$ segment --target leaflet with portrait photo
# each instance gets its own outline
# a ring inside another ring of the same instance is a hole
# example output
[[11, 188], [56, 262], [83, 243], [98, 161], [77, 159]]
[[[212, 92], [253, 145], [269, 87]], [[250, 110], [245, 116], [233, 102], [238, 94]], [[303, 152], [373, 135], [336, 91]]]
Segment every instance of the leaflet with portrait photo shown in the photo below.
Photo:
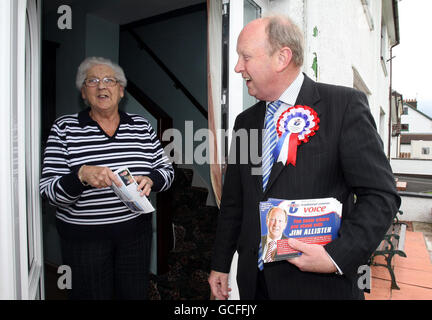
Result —
[[137, 189], [138, 185], [127, 167], [123, 167], [113, 172], [122, 183], [122, 187], [118, 187], [113, 183], [111, 187], [112, 189], [120, 199], [131, 211], [139, 213], [149, 213], [155, 211], [154, 207], [152, 205], [146, 196], [141, 196], [139, 191]]
[[297, 240], [312, 244], [326, 245], [338, 237], [338, 232], [340, 227], [342, 211], [342, 204], [335, 198], [306, 199], [302, 200], [289, 200], [269, 198], [267, 201], [260, 202], [261, 239], [262, 247], [262, 251], [264, 263], [278, 261], [298, 256], [300, 252], [290, 247], [288, 243], [288, 238], [296, 238]]

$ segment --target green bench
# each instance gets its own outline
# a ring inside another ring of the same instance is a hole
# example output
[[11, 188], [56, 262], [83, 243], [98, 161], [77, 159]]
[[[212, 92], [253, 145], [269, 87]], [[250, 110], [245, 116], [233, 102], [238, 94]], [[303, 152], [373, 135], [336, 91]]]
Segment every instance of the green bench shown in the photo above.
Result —
[[[380, 244], [372, 255], [370, 259], [370, 265], [377, 266], [382, 266], [387, 268], [390, 274], [391, 278], [391, 288], [394, 289], [401, 290], [397, 284], [392, 264], [392, 260], [395, 255], [406, 257], [404, 250], [405, 239], [406, 233], [406, 224], [399, 222], [398, 214], [404, 214], [400, 209], [396, 214], [391, 225], [383, 239]], [[384, 256], [386, 263], [377, 263], [374, 261], [376, 257], [381, 255]]]

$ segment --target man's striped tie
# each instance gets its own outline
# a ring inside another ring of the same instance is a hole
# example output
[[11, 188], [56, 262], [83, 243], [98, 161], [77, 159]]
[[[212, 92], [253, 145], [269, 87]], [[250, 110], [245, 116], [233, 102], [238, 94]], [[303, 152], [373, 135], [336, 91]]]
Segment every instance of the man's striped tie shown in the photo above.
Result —
[[[263, 142], [262, 170], [263, 187], [263, 191], [265, 191], [270, 175], [271, 169], [274, 162], [273, 151], [277, 143], [277, 136], [276, 129], [274, 121], [274, 114], [282, 103], [282, 101], [278, 100], [268, 104], [265, 119], [265, 130]], [[260, 243], [258, 255], [258, 266], [259, 270], [263, 270], [263, 263], [262, 254], [263, 252], [262, 243]]]
[[265, 130], [263, 142], [262, 170], [263, 172], [262, 178], [263, 180], [263, 191], [265, 191], [269, 178], [270, 174], [274, 161], [273, 151], [277, 143], [277, 137], [276, 128], [274, 120], [274, 114], [282, 103], [280, 100], [278, 100], [273, 102], [268, 105], [265, 120]]

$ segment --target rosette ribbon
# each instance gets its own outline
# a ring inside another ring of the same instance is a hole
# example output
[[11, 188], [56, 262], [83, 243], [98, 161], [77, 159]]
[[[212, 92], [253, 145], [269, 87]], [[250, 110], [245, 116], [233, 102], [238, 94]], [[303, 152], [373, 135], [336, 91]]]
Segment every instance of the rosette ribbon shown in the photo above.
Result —
[[314, 135], [319, 128], [320, 119], [318, 117], [316, 112], [311, 108], [307, 106], [296, 105], [283, 112], [278, 119], [276, 125], [276, 129], [279, 139], [277, 144], [273, 152], [274, 158], [278, 162], [282, 162], [283, 164], [296, 166], [297, 148], [301, 143], [307, 143], [310, 137]]

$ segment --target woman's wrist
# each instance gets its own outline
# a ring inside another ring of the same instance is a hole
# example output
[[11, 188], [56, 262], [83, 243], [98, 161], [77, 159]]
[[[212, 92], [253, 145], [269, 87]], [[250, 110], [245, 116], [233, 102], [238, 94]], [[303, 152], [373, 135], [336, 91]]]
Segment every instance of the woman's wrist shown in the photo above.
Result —
[[83, 172], [82, 172], [84, 168], [87, 165], [82, 165], [78, 171], [78, 178], [83, 186], [87, 186], [89, 185], [85, 180], [84, 182], [83, 176]]

